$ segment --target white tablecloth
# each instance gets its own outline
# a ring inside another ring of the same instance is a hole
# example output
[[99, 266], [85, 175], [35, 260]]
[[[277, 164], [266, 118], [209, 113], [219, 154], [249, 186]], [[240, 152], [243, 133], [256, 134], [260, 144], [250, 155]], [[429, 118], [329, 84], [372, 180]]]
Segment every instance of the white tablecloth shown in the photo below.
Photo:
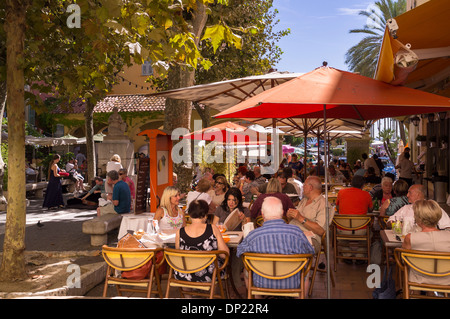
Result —
[[128, 230], [136, 231], [140, 230], [147, 231], [148, 221], [149, 219], [153, 219], [154, 215], [154, 213], [143, 213], [139, 214], [125, 214], [123, 215], [119, 231], [118, 237], [119, 239], [126, 235]]

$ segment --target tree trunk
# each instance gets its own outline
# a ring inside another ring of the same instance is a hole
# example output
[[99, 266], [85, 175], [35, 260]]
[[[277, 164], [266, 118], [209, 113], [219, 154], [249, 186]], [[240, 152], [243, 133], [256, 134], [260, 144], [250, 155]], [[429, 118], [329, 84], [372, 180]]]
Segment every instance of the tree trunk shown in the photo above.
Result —
[[95, 105], [87, 99], [86, 103], [86, 107], [84, 115], [85, 119], [86, 143], [87, 155], [86, 153], [87, 161], [87, 177], [86, 179], [89, 183], [96, 175], [96, 168], [95, 145], [93, 137], [94, 135], [94, 122], [93, 118], [94, 110]]
[[24, 59], [24, 44], [26, 24], [26, 11], [30, 1], [6, 0], [6, 16], [5, 23], [7, 59], [7, 102], [9, 139], [8, 196], [8, 205], [6, 219], [2, 264], [0, 270], [0, 280], [7, 281], [22, 280], [27, 278], [24, 255], [25, 244], [26, 207], [25, 200], [26, 196], [25, 181], [25, 132], [24, 71], [21, 63]]
[[[190, 128], [192, 106], [190, 101], [178, 100], [168, 98], [166, 100], [165, 111], [164, 130], [171, 131], [177, 128]], [[179, 64], [171, 67], [168, 73], [168, 89], [173, 89], [191, 86], [194, 85], [194, 81], [195, 71], [190, 71], [187, 69], [183, 69]], [[206, 23], [207, 17], [205, 5], [201, 1], [197, 1], [197, 5], [195, 10], [192, 15], [192, 30], [195, 37], [195, 44], [198, 46], [200, 38]], [[192, 169], [185, 166], [186, 163], [181, 163], [179, 164], [174, 164], [174, 171], [177, 175], [177, 187], [183, 192], [188, 191], [192, 177]]]
[[194, 106], [197, 112], [200, 116], [202, 120], [202, 127], [205, 128], [209, 127], [210, 125], [211, 116], [210, 111], [210, 107], [205, 105], [203, 109], [200, 106], [197, 102], [193, 102], [193, 106]]
[[[6, 81], [0, 83], [0, 119], [3, 119], [4, 113], [6, 106], [7, 90]], [[3, 189], [3, 181], [5, 164], [2, 155], [0, 151], [0, 204], [7, 204], [7, 200], [4, 196]], [[1, 136], [0, 134], [0, 144], [2, 143]]]
[[[170, 132], [177, 128], [190, 128], [191, 116], [191, 102], [189, 101], [170, 99], [166, 99], [165, 112], [164, 129]], [[180, 66], [176, 65], [169, 70], [168, 81], [169, 89], [191, 86], [194, 82], [194, 74], [192, 71], [182, 70]], [[183, 193], [188, 192], [189, 190], [192, 179], [192, 168], [185, 165], [189, 163], [173, 163], [173, 170], [176, 175], [177, 173], [177, 188]], [[187, 157], [191, 158], [191, 149], [184, 149], [188, 152]], [[178, 141], [173, 141], [175, 145]]]

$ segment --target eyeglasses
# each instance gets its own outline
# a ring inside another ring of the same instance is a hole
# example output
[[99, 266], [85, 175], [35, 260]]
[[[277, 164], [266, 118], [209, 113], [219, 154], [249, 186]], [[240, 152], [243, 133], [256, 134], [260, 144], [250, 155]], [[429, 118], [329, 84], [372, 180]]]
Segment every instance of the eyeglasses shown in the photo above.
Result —
[[119, 173], [120, 176], [125, 175], [123, 173]]
[[226, 185], [224, 183], [220, 182], [215, 182], [215, 184], [224, 185]]

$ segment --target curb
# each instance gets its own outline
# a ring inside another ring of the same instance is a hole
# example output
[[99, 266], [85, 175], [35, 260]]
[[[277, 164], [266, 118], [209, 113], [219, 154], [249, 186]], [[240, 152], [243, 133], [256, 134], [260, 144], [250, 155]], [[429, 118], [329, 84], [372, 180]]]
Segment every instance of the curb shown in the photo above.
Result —
[[[80, 288], [65, 286], [58, 288], [36, 292], [6, 292], [4, 293], [0, 292], [0, 298], [5, 299], [25, 298], [34, 297], [40, 298], [41, 297], [56, 297], [79, 296], [83, 296], [90, 290], [99, 284], [104, 280], [107, 268], [107, 264], [103, 261], [94, 263], [90, 270], [83, 274], [80, 279]], [[26, 251], [25, 255], [41, 255], [49, 257], [59, 257], [63, 258], [67, 257], [98, 256], [100, 251], [54, 251], [50, 252], [38, 251]]]

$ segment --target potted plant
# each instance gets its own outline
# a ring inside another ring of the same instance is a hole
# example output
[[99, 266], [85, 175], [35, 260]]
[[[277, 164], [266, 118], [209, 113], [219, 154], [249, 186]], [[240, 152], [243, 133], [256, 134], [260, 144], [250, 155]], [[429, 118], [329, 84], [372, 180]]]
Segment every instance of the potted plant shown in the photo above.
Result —
[[416, 137], [417, 145], [420, 146], [426, 146], [426, 136], [424, 135], [417, 135]]

